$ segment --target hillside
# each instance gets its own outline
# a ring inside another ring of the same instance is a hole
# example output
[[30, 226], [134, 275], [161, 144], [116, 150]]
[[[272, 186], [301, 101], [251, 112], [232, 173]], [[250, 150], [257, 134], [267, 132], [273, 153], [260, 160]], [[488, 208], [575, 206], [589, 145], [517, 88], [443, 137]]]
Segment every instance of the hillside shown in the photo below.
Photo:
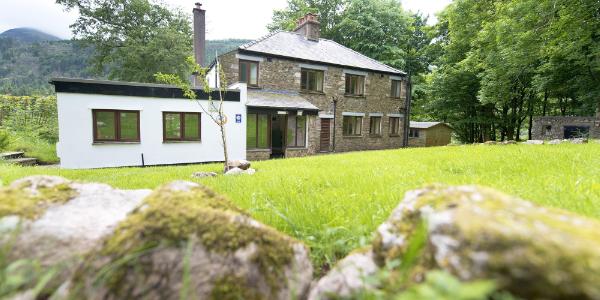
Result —
[[[0, 43], [0, 94], [24, 95], [39, 94], [43, 95], [52, 93], [52, 87], [48, 82], [51, 77], [102, 78], [106, 76], [98, 76], [91, 73], [88, 69], [88, 62], [93, 53], [93, 49], [84, 47], [77, 41], [64, 40], [60, 41], [50, 39], [48, 36], [39, 35], [34, 39], [33, 32], [14, 29], [1, 34]], [[247, 40], [228, 39], [230, 40], [217, 40], [207, 41], [206, 62], [211, 62], [214, 58], [216, 50], [220, 54], [231, 50], [240, 45], [249, 41]]]
[[21, 42], [27, 43], [31, 43], [53, 41], [58, 41], [62, 39], [60, 38], [32, 28], [15, 28], [6, 31], [0, 34], [0, 38], [9, 38], [14, 39]]

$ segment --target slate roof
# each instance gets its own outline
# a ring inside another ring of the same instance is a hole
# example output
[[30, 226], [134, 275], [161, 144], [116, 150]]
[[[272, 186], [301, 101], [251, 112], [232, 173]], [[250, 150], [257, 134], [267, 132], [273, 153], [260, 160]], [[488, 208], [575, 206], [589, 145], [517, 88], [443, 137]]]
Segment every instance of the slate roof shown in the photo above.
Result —
[[317, 42], [306, 39], [303, 35], [292, 32], [279, 31], [239, 47], [240, 50], [248, 51], [309, 61], [361, 69], [395, 74], [399, 75], [403, 75], [406, 73], [386, 65], [328, 39], [321, 39]]
[[295, 110], [318, 111], [319, 109], [297, 93], [284, 91], [262, 90], [250, 90], [249, 88], [247, 96], [247, 107], [268, 108], [272, 108], [286, 110]]
[[450, 126], [442, 122], [419, 122], [411, 121], [410, 124], [410, 128], [427, 129], [436, 126], [440, 124], [446, 125], [446, 126], [450, 127]]

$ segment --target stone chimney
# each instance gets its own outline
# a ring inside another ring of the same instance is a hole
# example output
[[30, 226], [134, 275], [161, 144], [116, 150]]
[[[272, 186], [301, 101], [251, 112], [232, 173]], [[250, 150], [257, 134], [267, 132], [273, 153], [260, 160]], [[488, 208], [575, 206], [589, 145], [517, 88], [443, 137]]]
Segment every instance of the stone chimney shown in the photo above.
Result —
[[198, 65], [204, 66], [205, 48], [206, 38], [205, 40], [206, 30], [206, 23], [205, 19], [206, 11], [200, 7], [203, 6], [199, 3], [195, 3], [195, 7], [193, 10], [193, 15], [194, 37], [194, 46], [195, 60]]
[[317, 15], [312, 13], [308, 13], [303, 17], [298, 20], [297, 26], [294, 32], [298, 33], [304, 36], [309, 40], [316, 41], [318, 42], [320, 37], [320, 23]]

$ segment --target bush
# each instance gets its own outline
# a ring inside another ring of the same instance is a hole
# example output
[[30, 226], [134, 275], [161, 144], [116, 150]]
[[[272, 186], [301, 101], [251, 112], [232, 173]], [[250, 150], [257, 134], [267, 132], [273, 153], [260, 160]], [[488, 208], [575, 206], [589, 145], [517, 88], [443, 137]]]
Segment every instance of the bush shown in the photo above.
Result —
[[10, 143], [10, 137], [7, 131], [3, 130], [0, 129], [0, 151], [7, 149]]

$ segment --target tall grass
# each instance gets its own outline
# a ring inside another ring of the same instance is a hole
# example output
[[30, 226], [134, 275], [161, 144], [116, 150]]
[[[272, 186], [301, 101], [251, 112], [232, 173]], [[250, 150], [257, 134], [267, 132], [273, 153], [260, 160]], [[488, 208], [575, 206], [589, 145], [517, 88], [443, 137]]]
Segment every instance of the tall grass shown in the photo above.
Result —
[[60, 175], [75, 180], [102, 182], [121, 188], [152, 188], [173, 180], [188, 180], [202, 183], [227, 196], [259, 220], [302, 240], [311, 247], [313, 260], [317, 267], [322, 266], [323, 270], [353, 249], [370, 242], [371, 234], [403, 197], [406, 191], [434, 183], [453, 184], [475, 184], [489, 186], [543, 205], [562, 208], [592, 217], [600, 218], [600, 144], [593, 143], [584, 145], [562, 144], [558, 145], [465, 146], [361, 152], [258, 162], [252, 164], [259, 170], [254, 176], [224, 177], [192, 179], [190, 175], [196, 171], [220, 171], [220, 164], [160, 167], [83, 170], [69, 170], [35, 167], [0, 166], [0, 179], [7, 183], [27, 175], [40, 174]]

